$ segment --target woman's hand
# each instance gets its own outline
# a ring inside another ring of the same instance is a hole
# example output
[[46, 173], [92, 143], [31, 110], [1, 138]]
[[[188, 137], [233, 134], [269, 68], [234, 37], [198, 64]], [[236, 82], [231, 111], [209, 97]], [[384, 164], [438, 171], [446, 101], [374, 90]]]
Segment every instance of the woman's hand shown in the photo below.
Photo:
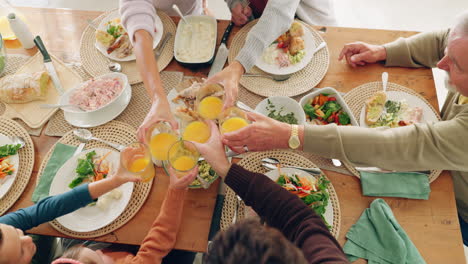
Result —
[[153, 103], [149, 111], [144, 120], [138, 129], [137, 134], [138, 139], [140, 142], [147, 143], [148, 139], [147, 135], [150, 131], [148, 130], [154, 125], [159, 122], [163, 122], [164, 121], [169, 122], [173, 130], [176, 131], [178, 128], [178, 123], [174, 117], [172, 113], [170, 108], [169, 103], [166, 98], [157, 98]]
[[138, 176], [128, 171], [121, 165], [120, 164], [117, 170], [113, 175], [109, 175], [111, 180], [115, 182], [119, 186], [128, 182], [139, 182], [142, 180], [141, 177]]
[[187, 189], [190, 184], [194, 181], [198, 173], [198, 167], [197, 167], [192, 170], [186, 175], [184, 177], [180, 178], [177, 177], [176, 172], [173, 168], [169, 166], [169, 172], [170, 180], [169, 187], [173, 189], [181, 189], [179, 190]]
[[253, 123], [243, 128], [233, 132], [223, 134], [222, 142], [238, 153], [243, 153], [247, 151], [260, 151], [274, 149], [283, 149], [288, 148], [288, 142], [291, 132], [291, 125], [283, 123], [256, 113], [248, 112], [247, 116]]
[[231, 14], [232, 18], [231, 19], [233, 23], [237, 26], [242, 26], [246, 24], [249, 20], [252, 15], [252, 11], [250, 7], [248, 5], [244, 6], [243, 2], [238, 2], [231, 10]]
[[220, 133], [216, 125], [213, 121], [209, 121], [211, 131], [211, 135], [209, 140], [205, 143], [201, 144], [202, 143], [192, 142], [197, 148], [201, 155], [211, 166], [218, 175], [224, 178], [227, 174], [231, 165], [226, 156], [224, 144], [221, 142]]
[[245, 71], [244, 67], [238, 61], [234, 61], [234, 62], [220, 72], [216, 74], [207, 80], [207, 83], [218, 83], [223, 85], [225, 90], [224, 109], [234, 106], [235, 101], [237, 100], [238, 90], [238, 86], [240, 79]]

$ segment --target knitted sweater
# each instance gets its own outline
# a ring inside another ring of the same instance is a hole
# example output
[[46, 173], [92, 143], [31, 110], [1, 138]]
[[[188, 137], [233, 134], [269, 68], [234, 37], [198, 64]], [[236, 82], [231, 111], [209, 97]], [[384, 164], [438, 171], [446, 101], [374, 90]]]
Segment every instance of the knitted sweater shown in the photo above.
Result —
[[349, 263], [336, 239], [331, 234], [319, 216], [301, 200], [295, 195], [286, 190], [262, 174], [250, 172], [233, 163], [225, 179], [225, 183], [230, 187], [241, 197], [245, 204], [252, 207], [258, 215], [265, 219], [268, 225], [281, 231], [285, 237], [301, 249], [306, 259], [310, 263], [319, 263], [323, 264], [328, 263]]
[[[468, 139], [466, 135], [468, 128], [468, 104], [458, 104], [460, 93], [449, 92], [441, 113], [443, 121], [431, 123], [418, 124], [397, 128], [379, 128], [375, 129], [332, 125], [320, 126], [306, 126], [304, 137], [304, 151], [311, 152], [325, 157], [343, 159], [360, 166], [377, 166], [385, 169], [403, 171], [438, 169], [451, 170], [454, 183], [454, 187], [458, 211], [464, 220], [468, 222], [468, 163], [465, 159], [468, 155]], [[422, 33], [406, 39], [402, 38], [385, 45], [387, 53], [386, 66], [417, 67], [435, 67], [436, 63], [444, 56], [444, 50], [447, 45], [448, 30], [436, 31], [438, 32]]]

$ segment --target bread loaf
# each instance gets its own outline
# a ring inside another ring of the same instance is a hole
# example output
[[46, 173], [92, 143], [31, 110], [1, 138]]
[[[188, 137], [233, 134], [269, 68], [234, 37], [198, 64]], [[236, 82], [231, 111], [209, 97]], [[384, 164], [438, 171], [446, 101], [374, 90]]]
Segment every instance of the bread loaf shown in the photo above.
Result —
[[7, 103], [26, 103], [31, 101], [44, 99], [46, 97], [49, 80], [50, 79], [48, 73], [43, 71], [30, 74], [24, 74], [10, 75], [6, 76], [0, 80], [0, 101]]

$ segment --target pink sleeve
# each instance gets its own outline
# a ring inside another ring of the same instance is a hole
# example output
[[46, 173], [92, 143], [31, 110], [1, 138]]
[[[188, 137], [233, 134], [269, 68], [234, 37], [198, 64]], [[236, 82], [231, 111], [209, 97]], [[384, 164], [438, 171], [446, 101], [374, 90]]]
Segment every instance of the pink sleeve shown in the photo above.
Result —
[[152, 226], [152, 227], [142, 243], [140, 249], [135, 257], [128, 256], [125, 260], [126, 264], [133, 263], [133, 264], [140, 263], [161, 263], [163, 257], [165, 257], [174, 247], [178, 230], [180, 226], [183, 209], [183, 204], [187, 190], [178, 190], [169, 188], [159, 214]]
[[155, 27], [154, 27], [156, 15], [156, 10], [153, 4], [153, 0], [120, 0], [120, 11], [121, 19], [123, 27], [127, 30], [128, 34], [132, 44], [134, 40], [134, 35], [136, 31], [141, 29], [145, 30], [151, 34], [154, 39], [155, 33]]

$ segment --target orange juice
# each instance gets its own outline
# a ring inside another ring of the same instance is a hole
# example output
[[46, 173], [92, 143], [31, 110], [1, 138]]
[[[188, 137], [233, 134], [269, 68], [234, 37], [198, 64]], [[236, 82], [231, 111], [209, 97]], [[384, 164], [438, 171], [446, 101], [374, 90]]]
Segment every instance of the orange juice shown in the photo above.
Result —
[[189, 156], [181, 156], [177, 158], [172, 162], [172, 164], [173, 168], [179, 171], [187, 171], [195, 167], [196, 163], [196, 162], [193, 157]]
[[182, 138], [185, 140], [190, 141], [194, 141], [200, 143], [205, 143], [210, 137], [210, 130], [209, 126], [205, 123], [200, 121], [195, 121], [188, 124], [184, 131]]
[[150, 143], [150, 147], [151, 153], [154, 158], [158, 160], [166, 160], [168, 159], [167, 154], [169, 149], [177, 140], [177, 136], [169, 133], [160, 133], [151, 137]]
[[149, 160], [145, 158], [138, 158], [134, 160], [133, 161], [129, 167], [129, 171], [135, 173], [143, 171], [148, 165], [149, 164]]
[[198, 112], [203, 118], [212, 120], [217, 118], [220, 113], [221, 113], [223, 106], [223, 102], [220, 98], [211, 96], [210, 96], [201, 100], [201, 101], [198, 106]]
[[244, 127], [248, 125], [248, 123], [244, 118], [238, 117], [232, 117], [223, 122], [223, 123], [221, 126], [221, 132], [223, 133], [227, 133], [235, 131]]

